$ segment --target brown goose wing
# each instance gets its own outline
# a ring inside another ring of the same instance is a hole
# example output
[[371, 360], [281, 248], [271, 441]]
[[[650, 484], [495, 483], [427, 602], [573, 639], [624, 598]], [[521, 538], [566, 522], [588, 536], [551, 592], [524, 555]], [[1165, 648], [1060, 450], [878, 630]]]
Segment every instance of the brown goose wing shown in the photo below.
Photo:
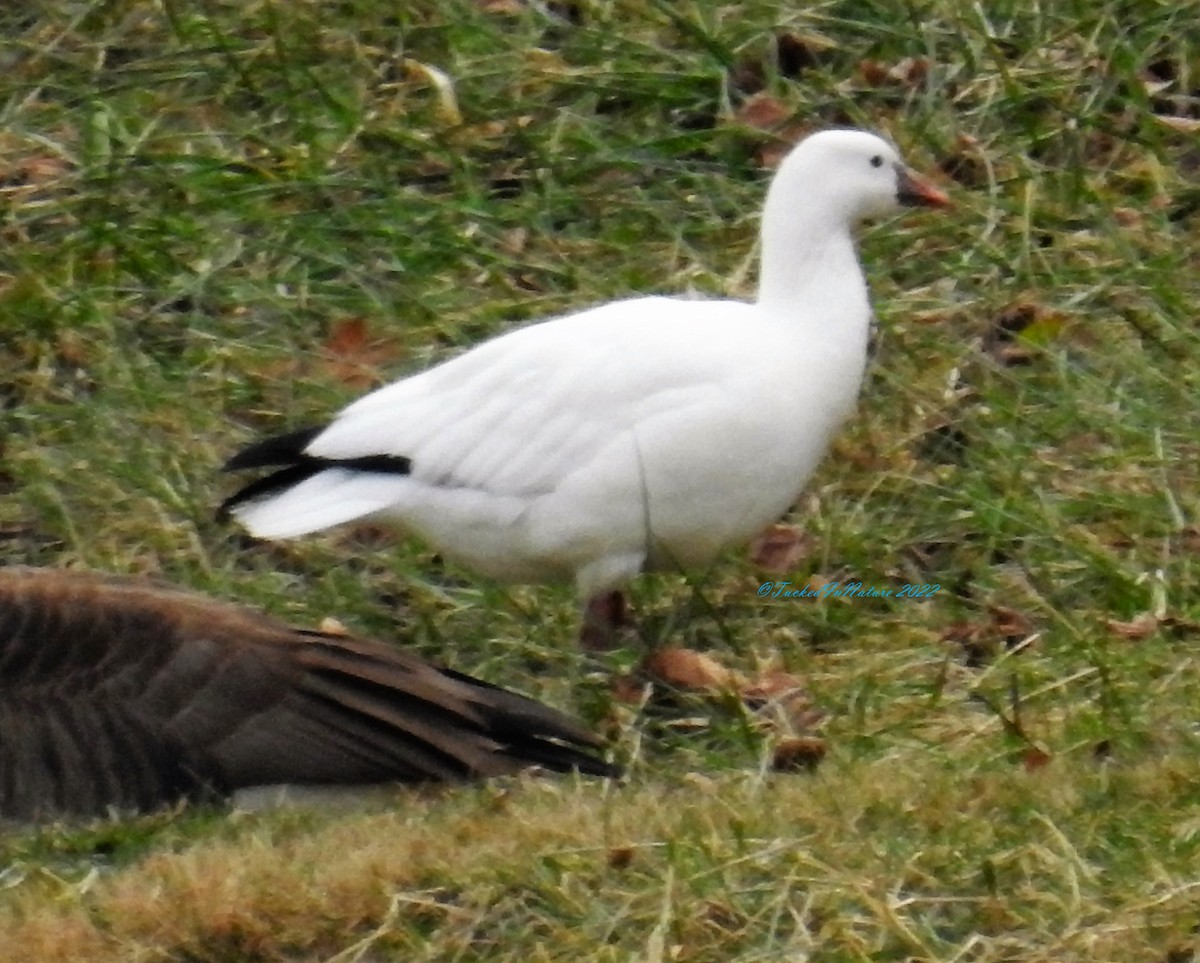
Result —
[[0, 568], [0, 816], [29, 820], [64, 813], [101, 813], [110, 808], [146, 809], [191, 797], [274, 783], [322, 784], [461, 779], [498, 774], [533, 765], [612, 776], [616, 771], [592, 752], [597, 741], [569, 718], [530, 699], [430, 664], [383, 644], [296, 630], [254, 612], [149, 583], [80, 573]]

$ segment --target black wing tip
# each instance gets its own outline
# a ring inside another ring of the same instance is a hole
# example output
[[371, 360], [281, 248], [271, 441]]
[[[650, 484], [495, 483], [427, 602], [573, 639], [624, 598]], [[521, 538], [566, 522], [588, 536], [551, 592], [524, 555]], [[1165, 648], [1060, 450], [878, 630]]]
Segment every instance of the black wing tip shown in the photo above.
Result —
[[578, 751], [573, 749], [561, 768], [553, 767], [557, 772], [577, 772], [584, 775], [615, 780], [621, 780], [624, 776], [624, 769], [618, 765], [596, 756]]
[[329, 468], [341, 468], [368, 473], [395, 474], [407, 475], [411, 470], [411, 460], [403, 455], [373, 454], [347, 458], [322, 458], [309, 455], [306, 450], [319, 435], [326, 430], [327, 425], [316, 425], [302, 428], [255, 442], [233, 455], [222, 467], [222, 471], [231, 472], [262, 468], [272, 468], [276, 470], [249, 483], [224, 500], [215, 512], [217, 521], [227, 521], [236, 507], [250, 501], [282, 492]]
[[251, 444], [234, 454], [224, 465], [222, 470], [228, 472], [257, 468], [294, 465], [306, 459], [305, 450], [319, 434], [325, 430], [326, 425], [317, 425], [304, 427], [290, 432], [265, 438]]
[[309, 459], [280, 469], [247, 484], [222, 501], [215, 512], [216, 521], [221, 522], [228, 521], [232, 516], [233, 510], [242, 504], [286, 490], [296, 485], [318, 473], [328, 466], [315, 460]]

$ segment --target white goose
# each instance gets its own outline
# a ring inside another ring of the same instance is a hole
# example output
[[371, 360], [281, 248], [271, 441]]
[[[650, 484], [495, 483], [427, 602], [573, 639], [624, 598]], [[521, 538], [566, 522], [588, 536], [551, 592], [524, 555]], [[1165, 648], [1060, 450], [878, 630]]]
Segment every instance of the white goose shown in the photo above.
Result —
[[223, 507], [259, 538], [291, 538], [359, 519], [390, 520], [478, 573], [503, 581], [534, 582], [572, 578], [585, 601], [584, 642], [602, 644], [615, 617], [618, 586], [644, 568], [701, 566], [727, 547], [747, 541], [790, 508], [856, 403], [867, 357], [871, 310], [850, 231], [861, 219], [889, 214], [902, 205], [944, 206], [946, 195], [905, 168], [893, 146], [867, 131], [831, 130], [808, 136], [786, 156], [771, 182], [762, 217], [760, 291], [756, 302], [645, 297], [613, 302], [506, 333], [437, 366], [377, 390], [345, 408], [329, 424], [258, 442], [231, 458], [226, 469], [275, 468], [228, 499]]

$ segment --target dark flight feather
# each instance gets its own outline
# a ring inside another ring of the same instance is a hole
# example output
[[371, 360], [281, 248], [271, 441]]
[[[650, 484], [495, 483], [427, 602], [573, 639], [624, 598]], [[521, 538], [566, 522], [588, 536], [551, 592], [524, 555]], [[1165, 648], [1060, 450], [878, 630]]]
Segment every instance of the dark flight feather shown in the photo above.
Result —
[[547, 706], [377, 642], [290, 628], [257, 612], [143, 581], [53, 570], [0, 568], [0, 817], [24, 820], [156, 808], [181, 800], [221, 797], [243, 788], [277, 784], [324, 785], [466, 780], [536, 767], [614, 777], [619, 771], [596, 755], [598, 740], [574, 721]]
[[290, 488], [326, 469], [341, 468], [357, 471], [390, 474], [409, 474], [412, 464], [407, 457], [379, 454], [342, 459], [321, 458], [308, 454], [305, 449], [325, 430], [325, 426], [310, 426], [253, 443], [237, 453], [226, 462], [222, 470], [227, 472], [263, 468], [278, 469], [247, 484], [222, 502], [217, 511], [217, 518], [224, 520], [237, 505]]

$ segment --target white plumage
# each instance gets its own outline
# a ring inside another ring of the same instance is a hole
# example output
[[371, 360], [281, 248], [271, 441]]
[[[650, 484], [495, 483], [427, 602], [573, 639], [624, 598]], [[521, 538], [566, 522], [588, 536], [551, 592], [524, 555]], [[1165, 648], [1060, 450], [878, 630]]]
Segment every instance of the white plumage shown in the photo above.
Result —
[[364, 517], [391, 520], [477, 572], [508, 582], [573, 578], [585, 600], [601, 596], [646, 567], [702, 565], [725, 548], [750, 539], [792, 505], [856, 401], [866, 360], [871, 307], [850, 232], [859, 219], [888, 213], [902, 204], [944, 205], [942, 193], [906, 170], [890, 144], [862, 131], [826, 131], [805, 139], [784, 159], [770, 186], [762, 219], [762, 268], [757, 302], [646, 297], [614, 302], [509, 332], [442, 364], [378, 390], [345, 408], [327, 427], [253, 445], [230, 462], [229, 468], [284, 466], [231, 498], [226, 505], [255, 536], [287, 539]]

